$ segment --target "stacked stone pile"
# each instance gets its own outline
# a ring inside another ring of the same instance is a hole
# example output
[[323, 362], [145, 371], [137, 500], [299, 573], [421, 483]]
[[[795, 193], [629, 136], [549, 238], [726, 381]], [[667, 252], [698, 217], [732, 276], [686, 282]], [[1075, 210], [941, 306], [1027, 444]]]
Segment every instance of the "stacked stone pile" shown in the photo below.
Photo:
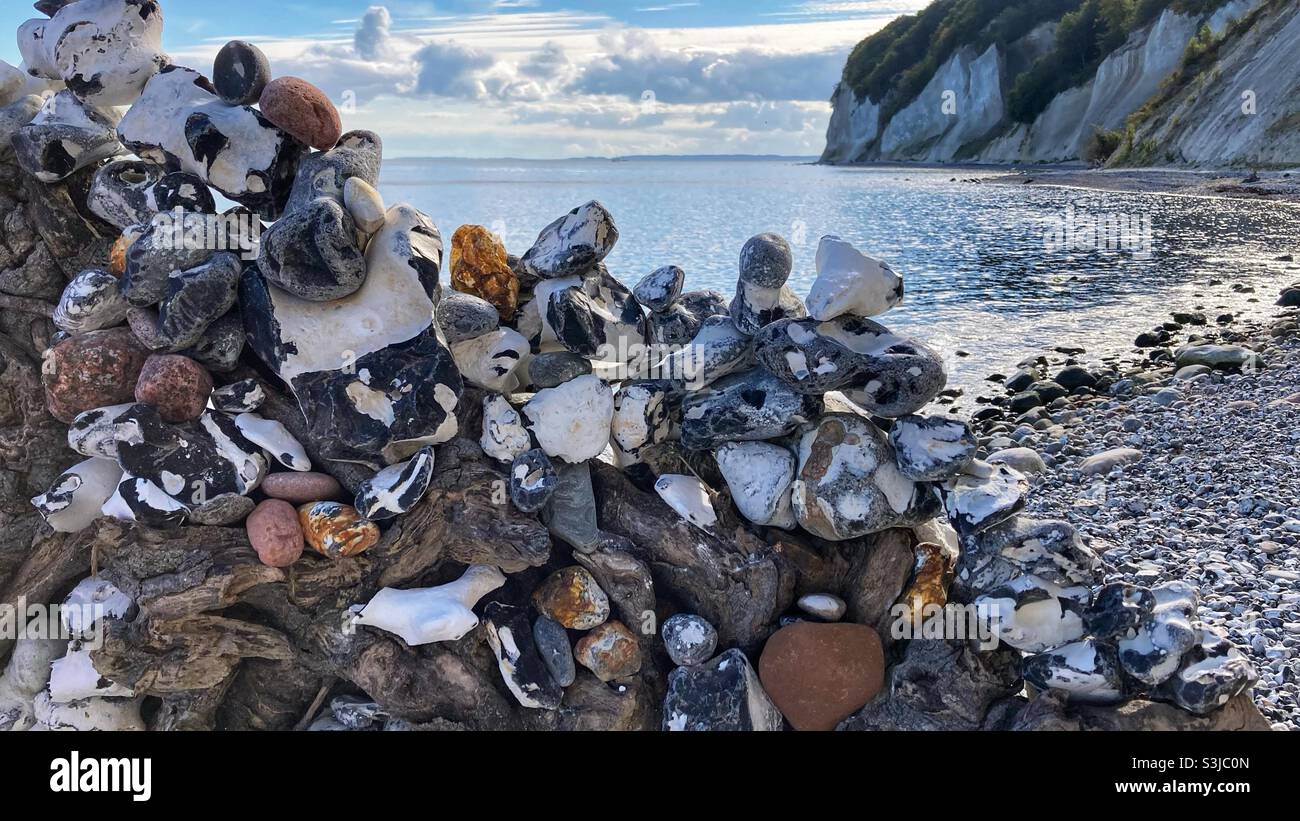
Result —
[[[0, 141], [26, 178], [21, 212], [55, 212], [63, 223], [37, 227], [48, 245], [79, 231], [99, 258], [24, 297], [51, 300], [40, 338], [44, 407], [25, 405], [15, 428], [65, 429], [72, 462], [30, 500], [44, 521], [25, 550], [6, 548], [3, 596], [62, 603], [67, 640], [18, 640], [0, 684], [0, 726], [54, 728], [315, 727], [319, 729], [430, 726], [561, 728], [832, 729], [841, 724], [989, 727], [1029, 708], [1021, 681], [1063, 710], [1147, 696], [1202, 715], [1235, 700], [1255, 673], [1219, 634], [1196, 621], [1196, 597], [1180, 587], [1099, 586], [1101, 562], [1067, 524], [1020, 517], [1029, 482], [1012, 466], [975, 459], [977, 438], [961, 418], [921, 414], [946, 384], [940, 356], [875, 320], [904, 300], [902, 276], [836, 236], [821, 239], [806, 300], [786, 285], [796, 260], [781, 236], [757, 235], [741, 249], [735, 298], [685, 288], [681, 267], [658, 267], [629, 290], [604, 264], [620, 235], [612, 214], [593, 200], [557, 218], [517, 257], [482, 226], [459, 226], [446, 253], [440, 228], [411, 205], [386, 205], [378, 191], [383, 142], [371, 131], [345, 132], [328, 96], [301, 78], [279, 77], [255, 45], [233, 41], [219, 52], [210, 76], [173, 64], [161, 49], [162, 11], [157, 0], [46, 1], [19, 33], [24, 69], [4, 67]], [[926, 621], [950, 599], [975, 606], [1002, 648], [979, 654], [957, 636], [897, 637], [895, 603]], [[944, 710], [922, 710], [898, 679], [925, 665], [954, 668], [938, 646], [979, 674], [934, 679]], [[239, 205], [218, 215], [214, 192]]]

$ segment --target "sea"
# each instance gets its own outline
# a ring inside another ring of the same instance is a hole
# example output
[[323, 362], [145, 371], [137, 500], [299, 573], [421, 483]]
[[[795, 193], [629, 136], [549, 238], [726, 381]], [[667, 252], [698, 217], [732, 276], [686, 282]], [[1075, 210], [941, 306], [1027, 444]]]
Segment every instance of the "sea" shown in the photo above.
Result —
[[1147, 193], [1123, 193], [993, 182], [1002, 172], [896, 166], [828, 168], [800, 158], [636, 158], [547, 161], [514, 160], [396, 159], [385, 161], [380, 189], [388, 203], [409, 202], [435, 219], [447, 246], [457, 225], [479, 223], [501, 236], [511, 253], [522, 254], [545, 225], [580, 204], [596, 198], [610, 210], [620, 231], [617, 245], [606, 261], [610, 272], [631, 288], [642, 276], [663, 265], [676, 264], [686, 271], [686, 289], [712, 288], [730, 296], [735, 290], [740, 249], [750, 235], [775, 231], [790, 241], [795, 259], [789, 285], [803, 297], [816, 276], [815, 256], [820, 237], [834, 234], [887, 263], [904, 277], [904, 303], [877, 320], [940, 351], [954, 385], [977, 393], [990, 373], [1010, 374], [1019, 360], [1058, 348], [1082, 348], [1081, 363], [1131, 349], [1135, 335], [1169, 319], [1172, 311], [1200, 310], [1209, 316], [1268, 313], [1281, 286], [1300, 280], [1300, 265], [1284, 257], [1300, 254], [1300, 207], [1288, 203]]

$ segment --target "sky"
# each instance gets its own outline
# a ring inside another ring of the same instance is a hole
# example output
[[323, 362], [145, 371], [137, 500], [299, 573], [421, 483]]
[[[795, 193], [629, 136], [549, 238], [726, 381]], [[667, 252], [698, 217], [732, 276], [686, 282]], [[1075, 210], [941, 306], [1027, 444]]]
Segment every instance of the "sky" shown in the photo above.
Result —
[[[345, 129], [366, 128], [382, 133], [388, 156], [429, 156], [551, 158], [640, 154], [821, 154], [830, 109], [829, 100], [851, 46], [898, 15], [921, 9], [929, 0], [432, 0], [313, 0], [164, 0], [164, 48], [175, 62], [210, 74], [214, 53], [229, 39], [247, 39], [267, 52], [275, 75], [299, 75], [324, 89], [342, 111]], [[34, 13], [22, 0], [4, 0], [0, 28], [11, 31]], [[21, 60], [12, 35], [0, 44], [0, 58], [15, 65]]]

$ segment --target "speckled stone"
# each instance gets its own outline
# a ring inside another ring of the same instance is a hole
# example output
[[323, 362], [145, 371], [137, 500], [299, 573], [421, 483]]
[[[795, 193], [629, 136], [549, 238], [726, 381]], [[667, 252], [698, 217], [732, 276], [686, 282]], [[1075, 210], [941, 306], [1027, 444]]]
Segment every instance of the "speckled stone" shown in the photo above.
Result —
[[249, 540], [262, 563], [272, 567], [288, 567], [300, 558], [304, 550], [304, 532], [298, 513], [290, 503], [279, 499], [267, 499], [260, 503], [248, 518], [246, 524]]
[[165, 354], [150, 356], [143, 365], [135, 391], [136, 401], [155, 406], [164, 421], [173, 423], [195, 420], [203, 413], [213, 388], [212, 377], [202, 365], [187, 357], [179, 355]]
[[305, 144], [326, 151], [336, 145], [342, 135], [342, 126], [339, 113], [326, 94], [320, 89], [301, 78], [286, 76], [273, 79], [265, 87], [260, 96], [259, 107], [263, 115], [272, 123]]
[[666, 650], [673, 663], [679, 666], [702, 664], [711, 658], [717, 645], [718, 635], [714, 626], [701, 616], [693, 614], [675, 614], [663, 622], [661, 633]]
[[298, 509], [299, 521], [308, 544], [319, 553], [335, 559], [355, 556], [371, 548], [378, 542], [380, 535], [378, 527], [375, 523], [362, 518], [355, 508], [335, 502], [324, 501], [301, 505]]
[[642, 655], [636, 636], [620, 621], [608, 621], [595, 628], [577, 642], [573, 652], [577, 663], [590, 670], [604, 683], [636, 674], [641, 669]]
[[127, 328], [114, 328], [77, 335], [61, 341], [46, 352], [42, 366], [42, 378], [50, 413], [64, 423], [71, 423], [78, 414], [91, 409], [130, 402], [134, 397], [136, 383], [149, 353]]
[[518, 307], [519, 281], [507, 262], [506, 248], [489, 230], [479, 225], [461, 225], [453, 234], [451, 252], [451, 279], [453, 287], [458, 291], [480, 297], [494, 306], [503, 320], [508, 321], [513, 318]]
[[591, 629], [605, 622], [611, 613], [609, 599], [589, 571], [579, 566], [570, 566], [557, 571], [542, 582], [534, 591], [532, 601], [538, 612], [554, 620], [568, 629], [585, 630]]
[[212, 79], [218, 96], [229, 105], [252, 105], [258, 102], [266, 86], [272, 78], [271, 67], [266, 55], [257, 47], [244, 41], [234, 40], [222, 47], [215, 58]]

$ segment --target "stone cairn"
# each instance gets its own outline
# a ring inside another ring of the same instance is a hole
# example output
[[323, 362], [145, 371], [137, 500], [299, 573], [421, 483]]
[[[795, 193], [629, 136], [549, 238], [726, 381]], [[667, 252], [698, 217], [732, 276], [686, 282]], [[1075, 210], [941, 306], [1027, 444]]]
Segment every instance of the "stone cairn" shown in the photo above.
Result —
[[[0, 728], [307, 728], [749, 729], [1260, 726], [1246, 694], [1255, 672], [1225, 639], [1196, 620], [1196, 593], [1183, 586], [1100, 585], [1104, 565], [1067, 523], [1019, 517], [1029, 482], [1010, 466], [979, 461], [972, 431], [960, 418], [918, 415], [946, 383], [939, 355], [871, 320], [903, 300], [902, 277], [838, 237], [823, 237], [806, 301], [786, 285], [794, 260], [781, 236], [757, 235], [741, 249], [736, 297], [684, 289], [684, 271], [662, 266], [629, 290], [603, 264], [620, 234], [609, 211], [592, 201], [557, 218], [519, 258], [482, 226], [463, 225], [451, 236], [449, 289], [444, 289], [440, 229], [411, 205], [386, 206], [377, 190], [383, 145], [371, 131], [344, 132], [327, 95], [302, 79], [276, 76], [256, 46], [232, 41], [218, 53], [211, 77], [172, 63], [161, 47], [163, 13], [157, 0], [43, 0], [18, 32], [23, 68], [0, 64], [0, 412], [4, 535], [0, 537], [0, 604], [59, 603], [64, 638], [0, 637]], [[952, 605], [969, 605], [995, 643], [937, 633]], [[215, 192], [237, 205], [219, 215]]]

